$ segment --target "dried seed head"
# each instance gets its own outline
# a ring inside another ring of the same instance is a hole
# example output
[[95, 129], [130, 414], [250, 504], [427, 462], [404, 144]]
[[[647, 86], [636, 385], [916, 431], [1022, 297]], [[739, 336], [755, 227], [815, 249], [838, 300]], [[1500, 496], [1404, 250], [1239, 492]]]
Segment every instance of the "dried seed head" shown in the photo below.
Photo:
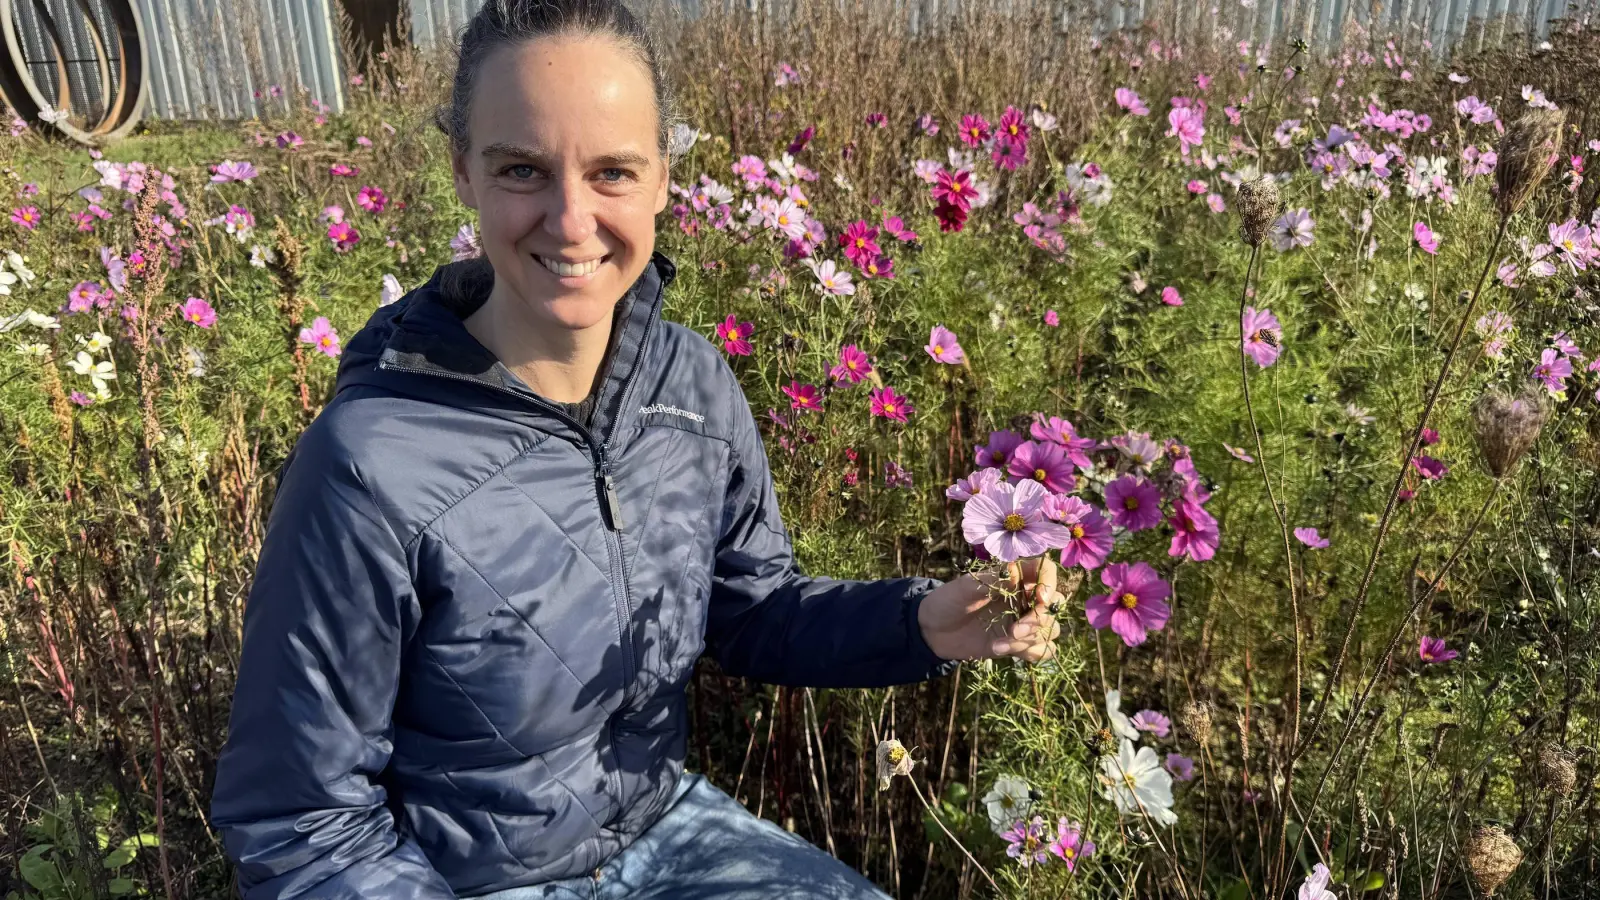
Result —
[[1495, 170], [1497, 189], [1496, 203], [1502, 217], [1509, 217], [1519, 211], [1552, 168], [1559, 152], [1565, 115], [1563, 111], [1538, 108], [1528, 110], [1508, 127], [1497, 148], [1498, 159]]
[[1210, 704], [1203, 701], [1192, 701], [1183, 705], [1179, 712], [1179, 725], [1201, 746], [1209, 745], [1212, 735], [1212, 716]]
[[1576, 761], [1574, 755], [1569, 751], [1557, 744], [1549, 743], [1540, 748], [1534, 760], [1534, 769], [1540, 785], [1549, 789], [1556, 795], [1563, 797], [1570, 795], [1577, 785]]
[[1238, 204], [1241, 220], [1241, 236], [1249, 246], [1257, 246], [1264, 240], [1274, 222], [1282, 212], [1283, 205], [1276, 182], [1270, 175], [1264, 175], [1254, 180], [1241, 183], [1238, 192]]
[[1092, 761], [1097, 761], [1103, 757], [1113, 755], [1117, 752], [1117, 740], [1110, 728], [1100, 728], [1085, 739], [1085, 745]]
[[1498, 826], [1487, 825], [1478, 827], [1463, 845], [1462, 849], [1464, 862], [1476, 883], [1486, 896], [1491, 896], [1510, 876], [1521, 862], [1523, 854], [1514, 841]]
[[1494, 477], [1501, 478], [1512, 472], [1522, 457], [1535, 442], [1548, 415], [1548, 408], [1542, 392], [1528, 384], [1514, 397], [1498, 391], [1486, 392], [1474, 405], [1475, 436], [1486, 467]]
[[909, 751], [897, 740], [892, 738], [879, 743], [876, 753], [876, 763], [879, 791], [888, 790], [893, 777], [900, 775], [909, 776], [915, 763]]

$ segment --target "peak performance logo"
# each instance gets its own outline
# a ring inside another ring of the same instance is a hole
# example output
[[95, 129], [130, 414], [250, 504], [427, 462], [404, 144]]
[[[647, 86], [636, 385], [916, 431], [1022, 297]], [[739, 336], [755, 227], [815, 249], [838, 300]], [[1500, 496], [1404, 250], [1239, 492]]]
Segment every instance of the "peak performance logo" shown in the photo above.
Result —
[[641, 407], [640, 414], [644, 415], [658, 413], [674, 415], [689, 419], [703, 424], [705, 420], [704, 415], [680, 409], [674, 406], [661, 404]]

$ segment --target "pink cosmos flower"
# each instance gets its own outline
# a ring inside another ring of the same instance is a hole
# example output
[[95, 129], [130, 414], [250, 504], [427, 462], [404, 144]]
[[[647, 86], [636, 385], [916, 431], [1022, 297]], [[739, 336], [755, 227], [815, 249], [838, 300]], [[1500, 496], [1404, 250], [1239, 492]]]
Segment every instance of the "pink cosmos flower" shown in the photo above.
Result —
[[963, 534], [970, 544], [983, 547], [997, 560], [1009, 562], [1026, 557], [1038, 556], [1067, 542], [1066, 528], [1044, 517], [1044, 504], [1051, 494], [1037, 482], [1028, 479], [1014, 486], [1008, 483], [998, 483], [969, 499], [963, 509]]
[[955, 335], [942, 325], [937, 325], [931, 330], [929, 342], [924, 349], [934, 361], [946, 364], [957, 365], [966, 361], [965, 355]]
[[944, 169], [937, 173], [935, 184], [931, 191], [933, 199], [940, 204], [956, 207], [964, 214], [970, 210], [972, 201], [978, 197], [978, 192], [971, 182], [971, 172], [964, 169], [952, 173]]
[[1012, 454], [1006, 470], [1014, 479], [1038, 481], [1053, 493], [1066, 493], [1076, 488], [1076, 480], [1072, 465], [1062, 447], [1054, 443], [1031, 441], [1024, 441]]
[[226, 160], [212, 168], [213, 173], [210, 180], [215, 183], [242, 182], [247, 182], [257, 177], [258, 173], [254, 166], [248, 162], [237, 162]]
[[886, 460], [885, 465], [885, 482], [887, 487], [894, 488], [913, 488], [913, 477], [911, 473], [897, 462], [893, 460]]
[[98, 282], [82, 281], [69, 290], [68, 312], [73, 314], [85, 312], [99, 304], [102, 308], [108, 303], [110, 295], [106, 291]]
[[1080, 437], [1076, 431], [1075, 426], [1068, 420], [1053, 416], [1045, 418], [1040, 414], [1035, 414], [1035, 419], [1030, 428], [1030, 432], [1035, 439], [1054, 443], [1062, 447], [1073, 464], [1084, 470], [1093, 469], [1093, 464], [1086, 451], [1093, 450], [1097, 443], [1094, 439]]
[[886, 256], [879, 256], [873, 257], [862, 264], [860, 268], [864, 276], [889, 279], [893, 278], [893, 260]]
[[848, 271], [840, 270], [834, 260], [827, 260], [814, 266], [813, 271], [818, 281], [818, 289], [826, 294], [837, 296], [842, 295], [854, 295], [856, 288], [851, 275]]
[[1265, 309], [1258, 311], [1252, 307], [1247, 306], [1242, 320], [1243, 340], [1243, 351], [1262, 368], [1272, 365], [1280, 355], [1282, 342], [1282, 330], [1279, 322], [1270, 310]]
[[791, 380], [790, 385], [783, 387], [781, 391], [791, 399], [792, 409], [803, 410], [820, 411], [822, 407], [820, 395], [816, 386], [809, 384], [801, 384], [797, 381]]
[[1165, 768], [1171, 773], [1176, 781], [1185, 782], [1193, 780], [1194, 776], [1194, 762], [1191, 758], [1175, 753], [1170, 753], [1166, 755]]
[[947, 498], [964, 502], [981, 493], [994, 485], [1004, 481], [1005, 473], [996, 468], [985, 468], [975, 471], [946, 489]]
[[867, 355], [855, 345], [846, 345], [841, 348], [838, 361], [829, 371], [830, 377], [837, 381], [844, 381], [853, 384], [865, 379], [872, 372], [873, 368]]
[[962, 116], [960, 137], [961, 141], [970, 147], [978, 147], [988, 140], [991, 134], [989, 123], [976, 113]]
[[357, 204], [363, 209], [373, 214], [378, 214], [384, 211], [388, 203], [388, 199], [385, 193], [379, 187], [367, 185], [361, 188], [357, 195]]
[[1184, 305], [1181, 295], [1175, 287], [1169, 285], [1163, 288], [1160, 297], [1162, 304], [1170, 306], [1180, 306]]
[[457, 262], [481, 256], [481, 250], [474, 227], [470, 222], [462, 225], [450, 242], [450, 246], [453, 252], [453, 261]]
[[753, 324], [746, 322], [739, 322], [733, 314], [729, 314], [725, 320], [716, 327], [716, 333], [723, 342], [723, 349], [731, 355], [748, 356], [752, 354], [752, 346], [748, 340], [753, 334]]
[[1432, 481], [1441, 479], [1448, 471], [1448, 467], [1441, 461], [1426, 455], [1419, 455], [1412, 458], [1410, 462], [1413, 469], [1426, 480]]
[[923, 132], [927, 136], [936, 136], [939, 132], [940, 126], [935, 117], [930, 113], [924, 113], [917, 118], [916, 122], [917, 128]]
[[13, 209], [10, 215], [10, 221], [26, 230], [31, 231], [37, 227], [41, 220], [41, 215], [37, 207], [31, 205]]
[[1154, 527], [1161, 522], [1160, 490], [1153, 484], [1130, 475], [1124, 475], [1109, 483], [1105, 489], [1106, 508], [1111, 515], [1113, 524], [1131, 531], [1139, 531]]
[[69, 400], [73, 403], [81, 407], [86, 407], [93, 404], [94, 399], [81, 391], [75, 390], [69, 394]]
[[197, 297], [189, 297], [180, 307], [181, 314], [184, 319], [202, 328], [211, 328], [217, 320], [217, 315], [213, 307], [204, 299]]
[[1236, 459], [1246, 463], [1255, 463], [1255, 458], [1248, 453], [1243, 449], [1231, 446], [1224, 443], [1223, 445], [1227, 452]]
[[1418, 652], [1420, 660], [1426, 663], [1441, 663], [1453, 660], [1459, 656], [1458, 652], [1447, 648], [1446, 643], [1443, 639], [1424, 636], [1420, 638]]
[[300, 342], [312, 345], [319, 351], [330, 357], [337, 357], [341, 354], [340, 337], [326, 317], [319, 316], [315, 319], [310, 327], [301, 329], [298, 338]]
[[1286, 212], [1273, 222], [1270, 231], [1270, 238], [1275, 250], [1287, 251], [1297, 247], [1308, 247], [1314, 243], [1314, 231], [1315, 223], [1307, 208], [1298, 208]]
[[1172, 558], [1184, 557], [1199, 562], [1211, 560], [1220, 544], [1220, 533], [1217, 521], [1199, 502], [1186, 496], [1176, 500], [1168, 520], [1174, 531], [1168, 554]]
[[1439, 443], [1442, 439], [1436, 429], [1426, 427], [1421, 430], [1420, 438], [1422, 446], [1431, 446]]
[[978, 466], [983, 467], [1007, 468], [1012, 454], [1025, 441], [1022, 436], [1010, 430], [990, 432], [988, 445], [979, 445], [975, 451], [975, 461]]
[[1126, 87], [1120, 87], [1114, 90], [1114, 99], [1119, 108], [1131, 115], [1138, 116], [1148, 116], [1149, 110], [1143, 99], [1131, 89]]
[[839, 236], [838, 240], [847, 259], [858, 266], [867, 260], [880, 255], [882, 251], [876, 240], [879, 232], [877, 228], [870, 226], [865, 220], [858, 220], [849, 225]]
[[802, 239], [807, 233], [807, 218], [803, 209], [792, 198], [786, 197], [779, 201], [768, 217], [766, 223], [768, 227], [790, 239]]
[[1007, 841], [1006, 855], [1016, 860], [1024, 867], [1038, 863], [1046, 863], [1049, 859], [1046, 841], [1047, 827], [1041, 816], [1034, 816], [1031, 822], [1019, 820], [1009, 829], [1001, 835], [1001, 839]]
[[1569, 359], [1562, 355], [1554, 348], [1545, 348], [1541, 354], [1540, 361], [1533, 371], [1533, 377], [1542, 383], [1550, 394], [1558, 395], [1564, 392], [1566, 379], [1572, 375], [1574, 369]]
[[1164, 739], [1170, 734], [1171, 726], [1171, 720], [1164, 715], [1153, 710], [1142, 710], [1131, 717], [1131, 722], [1137, 730], [1155, 735], [1157, 738]]
[[1140, 561], [1131, 565], [1124, 563], [1109, 564], [1102, 572], [1101, 580], [1110, 592], [1092, 596], [1086, 601], [1086, 615], [1091, 626], [1097, 629], [1111, 628], [1129, 646], [1138, 646], [1146, 640], [1148, 632], [1163, 629], [1172, 613], [1164, 600], [1170, 593], [1170, 587], [1146, 562]]
[[329, 171], [332, 176], [337, 177], [350, 178], [358, 175], [359, 169], [344, 163], [336, 163], [331, 166]]
[[1436, 255], [1438, 251], [1439, 239], [1435, 233], [1422, 221], [1416, 221], [1413, 227], [1413, 236], [1419, 247], [1425, 252], [1431, 255]]
[[1043, 319], [1045, 325], [1049, 327], [1058, 327], [1060, 322], [1058, 312], [1053, 309], [1048, 309], [1045, 313]]
[[1111, 526], [1095, 508], [1077, 497], [1054, 495], [1046, 502], [1045, 513], [1048, 518], [1060, 524], [1067, 530], [1068, 538], [1061, 547], [1061, 566], [1066, 567], [1078, 566], [1091, 571], [1103, 563], [1113, 547]]
[[1310, 549], [1324, 549], [1330, 546], [1330, 541], [1320, 536], [1317, 528], [1302, 527], [1293, 529], [1294, 537]]
[[908, 398], [895, 392], [890, 386], [872, 390], [870, 397], [871, 415], [903, 423], [907, 422], [909, 415], [915, 411]]
[[1207, 194], [1206, 202], [1209, 209], [1214, 213], [1220, 214], [1226, 210], [1226, 205], [1222, 195], [1215, 193]]
[[1048, 845], [1049, 852], [1057, 856], [1063, 863], [1069, 872], [1075, 872], [1076, 867], [1082, 860], [1095, 852], [1096, 845], [1087, 839], [1080, 824], [1069, 820], [1063, 816], [1058, 821], [1056, 838]]
[[1180, 151], [1182, 155], [1187, 155], [1191, 147], [1198, 147], [1204, 139], [1205, 131], [1203, 111], [1193, 106], [1174, 107], [1169, 113], [1169, 129], [1165, 136], [1177, 136], [1180, 142]]
[[906, 227], [901, 217], [885, 215], [882, 220], [883, 230], [902, 242], [910, 243], [918, 239], [917, 234]]
[[1002, 137], [1018, 143], [1026, 143], [1029, 137], [1029, 128], [1025, 121], [1024, 113], [1009, 104], [997, 123], [997, 134]]
[[281, 150], [293, 150], [297, 149], [304, 144], [304, 138], [292, 131], [279, 133], [276, 138], [276, 146]]
[[991, 161], [999, 169], [1007, 171], [1014, 171], [1027, 163], [1026, 145], [1009, 138], [1003, 136], [996, 140], [991, 151]]
[[359, 242], [360, 238], [359, 232], [347, 222], [337, 221], [329, 224], [326, 235], [333, 244], [336, 251], [342, 253], [347, 252]]

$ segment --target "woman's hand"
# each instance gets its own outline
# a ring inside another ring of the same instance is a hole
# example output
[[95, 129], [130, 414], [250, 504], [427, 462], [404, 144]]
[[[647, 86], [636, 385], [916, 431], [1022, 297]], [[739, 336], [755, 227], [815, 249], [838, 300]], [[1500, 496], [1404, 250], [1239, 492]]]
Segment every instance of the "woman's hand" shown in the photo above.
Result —
[[917, 613], [922, 636], [935, 654], [944, 659], [979, 659], [1011, 655], [1031, 662], [1054, 657], [1060, 628], [1050, 610], [1064, 598], [1056, 591], [1058, 567], [1046, 557], [1007, 564], [1003, 582], [992, 572], [964, 576], [940, 586], [924, 598]]

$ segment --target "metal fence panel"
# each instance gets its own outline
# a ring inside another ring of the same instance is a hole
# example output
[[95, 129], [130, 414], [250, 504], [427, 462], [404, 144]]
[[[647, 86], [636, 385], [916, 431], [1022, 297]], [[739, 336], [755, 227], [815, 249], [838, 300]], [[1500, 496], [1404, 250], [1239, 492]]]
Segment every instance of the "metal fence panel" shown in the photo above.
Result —
[[135, 0], [144, 27], [149, 63], [150, 102], [145, 113], [150, 118], [183, 119], [241, 119], [259, 115], [273, 104], [281, 104], [301, 88], [336, 111], [343, 109], [345, 96], [334, 0]]

